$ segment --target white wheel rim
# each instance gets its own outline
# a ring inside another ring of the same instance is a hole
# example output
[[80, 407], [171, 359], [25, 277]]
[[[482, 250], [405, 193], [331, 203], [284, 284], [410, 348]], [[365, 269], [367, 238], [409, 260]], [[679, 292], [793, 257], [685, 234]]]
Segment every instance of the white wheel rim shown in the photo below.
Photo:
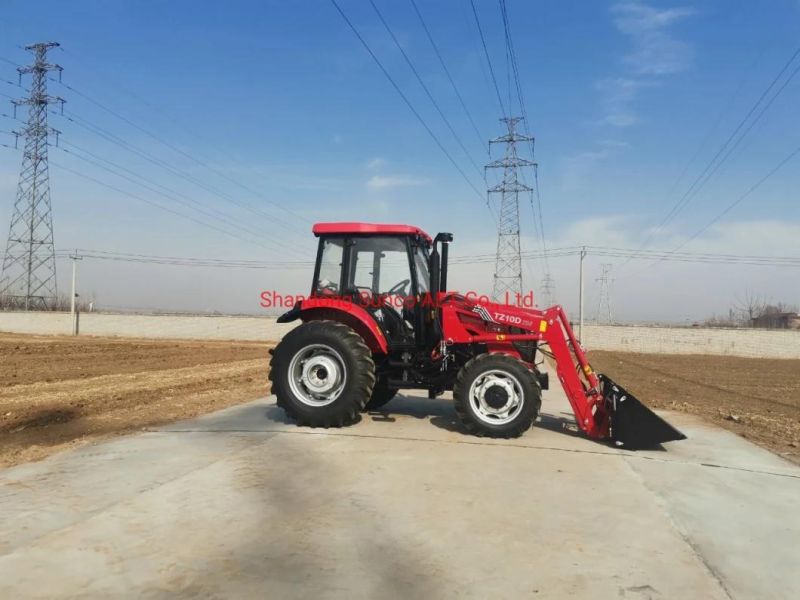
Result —
[[325, 406], [332, 403], [341, 395], [346, 383], [346, 369], [343, 360], [338, 352], [329, 346], [321, 344], [312, 344], [301, 349], [295, 354], [290, 363], [288, 373], [290, 387], [296, 398], [308, 406], [317, 407]]
[[522, 410], [524, 402], [524, 395], [518, 379], [507, 371], [497, 369], [483, 372], [473, 381], [469, 391], [469, 401], [474, 414], [483, 422], [493, 425], [504, 425], [514, 420]]

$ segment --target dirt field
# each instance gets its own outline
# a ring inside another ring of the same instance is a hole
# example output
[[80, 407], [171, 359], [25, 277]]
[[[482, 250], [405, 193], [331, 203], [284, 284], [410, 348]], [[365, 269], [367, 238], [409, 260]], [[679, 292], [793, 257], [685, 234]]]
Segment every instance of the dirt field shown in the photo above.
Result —
[[251, 343], [130, 340], [95, 338], [80, 338], [0, 334], [0, 465], [5, 466], [38, 459], [71, 446], [107, 436], [194, 416], [257, 398], [267, 393], [268, 344]]
[[800, 360], [757, 359], [716, 356], [639, 354], [595, 351], [590, 354], [592, 365], [599, 372], [605, 373], [650, 406], [686, 412], [699, 415], [779, 454], [796, 463], [800, 463]]
[[[239, 342], [130, 340], [101, 338], [80, 338], [0, 334], [0, 467], [35, 460], [77, 444], [205, 413], [263, 396], [267, 393], [268, 344]], [[698, 414], [800, 464], [800, 361], [706, 356], [653, 355], [599, 352], [590, 353], [593, 366], [613, 378], [650, 406]]]

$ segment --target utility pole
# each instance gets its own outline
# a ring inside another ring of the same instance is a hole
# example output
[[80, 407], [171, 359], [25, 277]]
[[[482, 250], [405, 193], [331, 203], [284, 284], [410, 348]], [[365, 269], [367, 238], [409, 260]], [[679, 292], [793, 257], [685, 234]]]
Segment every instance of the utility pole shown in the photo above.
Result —
[[76, 304], [78, 296], [77, 291], [77, 262], [81, 259], [76, 250], [74, 254], [69, 257], [72, 259], [72, 284], [70, 309], [72, 328], [72, 335], [78, 335], [78, 319], [76, 311]]
[[505, 145], [504, 158], [493, 161], [486, 165], [486, 169], [503, 168], [503, 178], [500, 184], [487, 189], [490, 203], [493, 194], [500, 194], [497, 247], [493, 289], [493, 298], [495, 302], [513, 301], [522, 296], [522, 275], [520, 246], [519, 193], [531, 193], [533, 189], [520, 181], [520, 169], [524, 167], [535, 167], [536, 163], [532, 160], [520, 158], [517, 152], [517, 142], [532, 142], [534, 138], [517, 133], [516, 126], [523, 120], [520, 116], [500, 119], [507, 127], [508, 133], [489, 141], [489, 145], [501, 143]]
[[28, 310], [43, 310], [54, 304], [57, 297], [56, 271], [49, 183], [48, 156], [49, 135], [57, 136], [59, 132], [49, 127], [47, 123], [48, 106], [54, 103], [63, 106], [64, 99], [47, 95], [47, 80], [49, 71], [57, 71], [60, 75], [63, 67], [47, 62], [47, 51], [60, 45], [54, 41], [29, 45], [24, 48], [34, 54], [34, 64], [17, 68], [21, 83], [23, 75], [31, 74], [30, 94], [26, 99], [12, 100], [15, 118], [17, 106], [28, 106], [27, 124], [20, 130], [14, 132], [17, 138], [24, 137], [25, 143], [17, 193], [12, 214], [0, 281], [0, 296], [4, 296], [11, 306]]
[[610, 263], [603, 263], [601, 266], [601, 275], [596, 280], [600, 285], [598, 304], [595, 321], [600, 324], [604, 320], [606, 324], [613, 324], [611, 301], [610, 292], [610, 288], [612, 281], [610, 274], [612, 266]]
[[587, 254], [585, 245], [580, 250], [579, 277], [579, 315], [578, 338], [580, 341], [582, 338], [582, 332], [584, 320], [584, 260]]

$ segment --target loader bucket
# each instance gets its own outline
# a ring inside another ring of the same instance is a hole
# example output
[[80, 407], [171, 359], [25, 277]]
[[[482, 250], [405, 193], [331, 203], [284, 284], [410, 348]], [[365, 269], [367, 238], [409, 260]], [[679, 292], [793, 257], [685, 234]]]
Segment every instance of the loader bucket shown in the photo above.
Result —
[[610, 432], [610, 437], [617, 446], [630, 450], [652, 448], [664, 442], [686, 439], [685, 435], [664, 420], [647, 407], [639, 400], [609, 378], [603, 375], [599, 375], [602, 391], [606, 406], [609, 412]]

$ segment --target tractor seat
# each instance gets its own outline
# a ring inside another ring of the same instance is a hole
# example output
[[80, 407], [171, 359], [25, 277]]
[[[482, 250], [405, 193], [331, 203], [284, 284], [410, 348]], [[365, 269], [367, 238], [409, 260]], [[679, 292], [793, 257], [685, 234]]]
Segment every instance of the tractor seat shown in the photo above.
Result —
[[402, 343], [410, 340], [413, 341], [414, 334], [413, 327], [404, 319], [390, 306], [385, 305], [368, 309], [377, 322], [388, 339], [396, 343]]

